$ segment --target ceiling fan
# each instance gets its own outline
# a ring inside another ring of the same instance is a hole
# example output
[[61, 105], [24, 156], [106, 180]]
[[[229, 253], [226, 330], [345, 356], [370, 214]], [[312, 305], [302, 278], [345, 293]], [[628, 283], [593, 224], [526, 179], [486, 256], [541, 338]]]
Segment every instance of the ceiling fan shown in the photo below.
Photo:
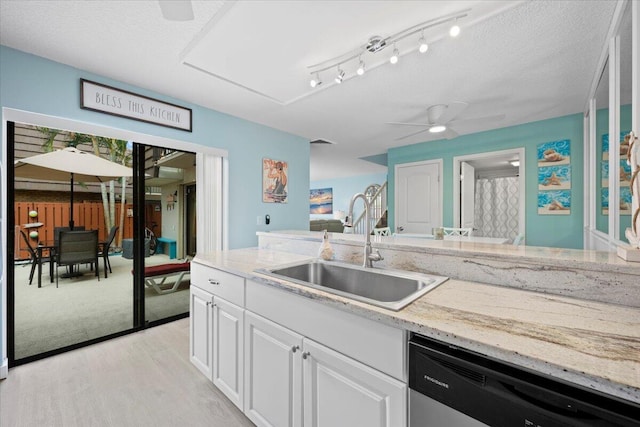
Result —
[[399, 122], [387, 122], [387, 124], [406, 126], [410, 126], [425, 127], [423, 129], [395, 139], [401, 140], [426, 132], [433, 134], [441, 134], [447, 139], [457, 138], [458, 134], [453, 128], [457, 125], [468, 125], [476, 123], [481, 124], [495, 120], [501, 120], [506, 116], [502, 114], [471, 119], [453, 120], [467, 108], [469, 104], [462, 102], [454, 102], [449, 104], [439, 104], [433, 105], [427, 108], [427, 122], [423, 123]]
[[191, 0], [157, 0], [161, 9], [164, 18], [170, 21], [189, 21], [194, 19], [194, 15]]

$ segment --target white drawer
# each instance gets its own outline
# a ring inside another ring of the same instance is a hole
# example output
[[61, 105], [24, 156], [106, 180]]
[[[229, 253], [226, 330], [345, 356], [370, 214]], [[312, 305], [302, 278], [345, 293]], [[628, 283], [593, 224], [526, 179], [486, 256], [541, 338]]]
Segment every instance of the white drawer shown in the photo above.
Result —
[[191, 285], [202, 289], [214, 295], [219, 296], [236, 305], [244, 308], [245, 298], [245, 279], [241, 277], [210, 267], [200, 264], [191, 262]]

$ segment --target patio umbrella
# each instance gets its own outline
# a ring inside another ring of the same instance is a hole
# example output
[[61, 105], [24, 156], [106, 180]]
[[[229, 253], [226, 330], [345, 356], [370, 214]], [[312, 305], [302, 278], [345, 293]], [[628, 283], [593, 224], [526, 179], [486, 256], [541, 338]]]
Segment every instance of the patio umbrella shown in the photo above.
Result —
[[122, 177], [129, 177], [133, 175], [133, 169], [72, 147], [71, 147], [26, 158], [15, 161], [15, 176], [25, 178], [50, 181], [70, 181], [70, 217], [69, 226], [72, 230], [74, 225], [73, 216], [74, 180], [81, 182], [103, 182]]

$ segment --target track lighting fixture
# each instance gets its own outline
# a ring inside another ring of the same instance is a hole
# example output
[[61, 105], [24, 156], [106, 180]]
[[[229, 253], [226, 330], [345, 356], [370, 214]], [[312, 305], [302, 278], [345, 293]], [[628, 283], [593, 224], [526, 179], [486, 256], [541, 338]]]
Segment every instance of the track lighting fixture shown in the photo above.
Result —
[[454, 21], [454, 25], [450, 28], [449, 33], [451, 37], [456, 37], [460, 34], [461, 30], [459, 26], [457, 25], [457, 21], [458, 20]]
[[338, 65], [337, 74], [334, 80], [338, 84], [342, 83], [343, 80], [345, 76], [345, 72], [343, 70], [342, 71]]
[[310, 85], [313, 89], [314, 88], [322, 84], [322, 81], [320, 80], [319, 73], [315, 73], [315, 77], [310, 80]]
[[427, 52], [429, 46], [428, 45], [424, 37], [424, 33], [423, 31], [421, 37], [419, 40], [419, 47], [418, 49], [420, 53], [424, 53]]
[[[322, 84], [320, 74], [337, 67], [337, 75], [333, 78], [336, 84], [343, 83], [345, 76], [345, 72], [341, 67], [350, 61], [357, 60], [357, 68], [349, 65], [346, 70], [355, 70], [355, 75], [362, 76], [365, 72], [365, 60], [368, 61], [369, 66], [376, 67], [384, 63], [374, 58], [372, 63], [367, 57], [371, 57], [384, 50], [393, 43], [392, 55], [388, 58], [391, 64], [398, 64], [400, 52], [396, 44], [409, 37], [419, 34], [417, 49], [421, 54], [427, 52], [429, 48], [425, 34], [426, 30], [449, 23], [453, 24], [448, 31], [451, 37], [457, 37], [461, 30], [458, 24], [458, 20], [466, 17], [471, 10], [470, 8], [455, 13], [428, 20], [386, 37], [380, 36], [372, 36], [364, 44], [357, 48], [332, 58], [313, 65], [307, 66], [312, 77], [310, 81], [310, 87], [315, 88]], [[400, 48], [406, 52], [412, 49], [405, 43]], [[433, 127], [430, 132], [443, 132], [446, 128], [438, 130], [439, 127]]]
[[394, 49], [392, 55], [389, 59], [389, 62], [392, 64], [396, 64], [398, 61], [399, 56], [399, 52], [397, 48], [395, 46], [395, 42], [394, 45]]
[[356, 74], [360, 76], [362, 76], [365, 72], [365, 66], [364, 62], [360, 59], [358, 67], [356, 71]]

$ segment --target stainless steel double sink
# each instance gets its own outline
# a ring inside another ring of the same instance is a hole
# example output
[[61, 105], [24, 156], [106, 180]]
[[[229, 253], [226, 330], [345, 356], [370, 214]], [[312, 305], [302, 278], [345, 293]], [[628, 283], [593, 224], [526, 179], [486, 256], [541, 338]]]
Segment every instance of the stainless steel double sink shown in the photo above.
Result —
[[397, 311], [401, 309], [447, 280], [446, 277], [409, 272], [398, 270], [375, 268], [366, 268], [349, 264], [311, 260], [305, 262], [256, 270], [256, 272], [349, 298], [392, 310]]

